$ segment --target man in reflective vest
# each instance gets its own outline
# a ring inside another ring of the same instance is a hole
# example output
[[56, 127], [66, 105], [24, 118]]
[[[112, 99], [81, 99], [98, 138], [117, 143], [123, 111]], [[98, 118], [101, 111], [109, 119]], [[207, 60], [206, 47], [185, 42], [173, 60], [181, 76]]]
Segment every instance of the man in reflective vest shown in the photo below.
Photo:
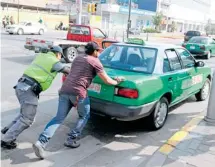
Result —
[[24, 72], [23, 76], [19, 79], [17, 84], [14, 87], [16, 95], [21, 106], [20, 113], [10, 124], [1, 130], [4, 135], [1, 141], [1, 147], [8, 149], [13, 149], [17, 147], [15, 141], [19, 134], [26, 129], [31, 126], [34, 120], [37, 110], [39, 95], [41, 92], [47, 90], [51, 85], [57, 74], [57, 73], [61, 72], [67, 74], [68, 74], [71, 69], [64, 64], [60, 62], [61, 57], [63, 56], [63, 52], [61, 47], [57, 46], [53, 46], [49, 52], [40, 54], [34, 59], [32, 63]]

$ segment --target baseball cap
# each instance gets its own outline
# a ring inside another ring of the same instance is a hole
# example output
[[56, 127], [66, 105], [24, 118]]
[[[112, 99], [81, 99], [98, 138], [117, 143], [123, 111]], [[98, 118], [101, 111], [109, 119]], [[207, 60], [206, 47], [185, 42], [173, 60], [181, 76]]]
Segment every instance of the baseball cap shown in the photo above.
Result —
[[64, 57], [63, 51], [61, 47], [59, 46], [52, 46], [50, 49], [50, 51], [62, 53], [60, 54]]
[[97, 43], [93, 42], [88, 42], [86, 46], [85, 47], [86, 50], [93, 51], [93, 53], [96, 49], [98, 51], [102, 50]]

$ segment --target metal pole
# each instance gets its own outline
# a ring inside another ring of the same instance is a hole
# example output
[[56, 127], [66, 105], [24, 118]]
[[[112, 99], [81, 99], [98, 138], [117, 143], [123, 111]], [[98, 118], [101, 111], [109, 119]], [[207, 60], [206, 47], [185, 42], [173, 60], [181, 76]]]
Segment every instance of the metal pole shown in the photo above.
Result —
[[146, 37], [146, 41], [148, 41], [149, 35], [147, 31]]
[[20, 6], [19, 0], [18, 1], [18, 24], [19, 22], [19, 4]]
[[133, 0], [129, 0], [129, 12], [128, 19], [127, 32], [127, 38], [129, 38], [129, 31], [131, 24], [131, 19], [130, 21], [131, 13], [131, 1]]
[[77, 16], [76, 21], [77, 23], [75, 24], [82, 24], [82, 0], [76, 0], [77, 10]]
[[209, 99], [207, 114], [205, 118], [205, 120], [206, 122], [215, 124], [215, 71], [214, 69], [213, 75], [213, 79], [212, 83], [210, 96]]

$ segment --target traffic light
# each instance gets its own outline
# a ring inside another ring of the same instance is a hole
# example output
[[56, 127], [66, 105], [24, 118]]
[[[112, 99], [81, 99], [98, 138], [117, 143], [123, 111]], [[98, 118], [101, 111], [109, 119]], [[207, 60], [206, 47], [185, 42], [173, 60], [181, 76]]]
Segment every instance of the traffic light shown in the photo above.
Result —
[[91, 13], [92, 11], [92, 4], [88, 4], [88, 13]]
[[91, 7], [91, 13], [96, 13], [97, 9], [97, 2], [96, 4], [92, 4]]

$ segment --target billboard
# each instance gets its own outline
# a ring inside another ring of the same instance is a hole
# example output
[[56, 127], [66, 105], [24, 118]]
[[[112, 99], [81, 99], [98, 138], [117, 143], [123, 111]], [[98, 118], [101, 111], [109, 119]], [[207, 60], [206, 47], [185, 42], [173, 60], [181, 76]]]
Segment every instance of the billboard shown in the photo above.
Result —
[[[157, 1], [159, 0], [132, 0], [131, 7], [134, 9], [146, 10], [154, 12], [156, 12], [157, 8]], [[126, 8], [129, 4], [129, 0], [112, 0], [112, 2], [115, 1], [114, 3], [115, 3], [121, 6], [126, 6]]]

